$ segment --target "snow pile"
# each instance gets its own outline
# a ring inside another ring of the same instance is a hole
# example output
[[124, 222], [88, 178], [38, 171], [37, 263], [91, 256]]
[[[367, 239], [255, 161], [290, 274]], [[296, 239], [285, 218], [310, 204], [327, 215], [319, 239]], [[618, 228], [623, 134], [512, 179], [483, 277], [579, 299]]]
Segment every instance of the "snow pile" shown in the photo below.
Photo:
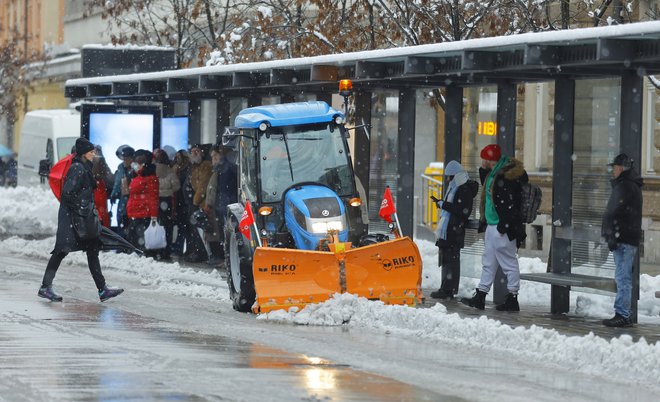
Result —
[[25, 187], [19, 186], [15, 188], [0, 187], [0, 235], [13, 235], [48, 236], [56, 233], [59, 204], [50, 189], [39, 187]]
[[441, 343], [449, 342], [456, 345], [495, 350], [523, 359], [536, 360], [554, 364], [580, 372], [596, 375], [611, 375], [628, 378], [631, 382], [646, 383], [656, 383], [660, 375], [660, 342], [650, 346], [643, 338], [634, 343], [629, 334], [607, 340], [591, 334], [581, 337], [563, 335], [554, 330], [533, 326], [527, 329], [520, 327], [513, 328], [483, 316], [479, 318], [462, 318], [455, 314], [447, 314], [446, 308], [441, 303], [427, 309], [416, 309], [403, 306], [389, 306], [348, 294], [338, 294], [324, 303], [311, 305], [299, 311], [294, 308], [289, 313], [281, 310], [258, 316], [258, 319], [314, 325], [346, 325], [356, 328], [368, 328], [408, 338], [422, 338]]
[[[104, 272], [111, 270], [117, 274], [139, 279], [142, 285], [154, 291], [163, 291], [174, 294], [196, 298], [224, 301], [228, 301], [228, 290], [226, 282], [217, 270], [209, 272], [197, 271], [191, 268], [184, 267], [177, 263], [165, 263], [156, 261], [151, 258], [141, 258], [134, 254], [120, 254], [108, 252], [100, 255], [101, 266]], [[13, 253], [44, 260], [44, 269], [55, 242], [55, 237], [39, 240], [28, 240], [12, 237], [0, 242], [0, 250], [5, 250]], [[71, 266], [86, 269], [87, 265], [86, 253], [75, 252], [70, 254], [62, 261], [62, 267]]]

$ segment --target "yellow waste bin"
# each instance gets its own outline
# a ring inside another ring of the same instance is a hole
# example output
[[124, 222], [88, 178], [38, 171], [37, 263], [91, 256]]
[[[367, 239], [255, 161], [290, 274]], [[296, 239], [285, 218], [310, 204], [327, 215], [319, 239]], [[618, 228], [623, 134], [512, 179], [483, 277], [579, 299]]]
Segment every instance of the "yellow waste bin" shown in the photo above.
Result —
[[438, 199], [442, 199], [442, 188], [444, 169], [444, 162], [432, 162], [425, 168], [424, 175], [424, 186], [423, 188], [425, 196], [424, 206], [426, 205], [424, 216], [424, 223], [434, 229], [439, 218], [438, 210], [435, 204], [430, 197], [433, 196]]

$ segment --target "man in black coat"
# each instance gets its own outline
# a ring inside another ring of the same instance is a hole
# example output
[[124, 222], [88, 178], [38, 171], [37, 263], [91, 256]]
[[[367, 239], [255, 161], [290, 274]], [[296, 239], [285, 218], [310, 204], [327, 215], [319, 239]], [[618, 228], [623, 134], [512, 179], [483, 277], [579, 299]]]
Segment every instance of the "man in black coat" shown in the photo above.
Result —
[[451, 160], [444, 169], [444, 174], [447, 179], [448, 184], [445, 190], [443, 200], [436, 201], [440, 215], [436, 231], [436, 245], [439, 249], [439, 264], [442, 268], [442, 280], [440, 289], [431, 293], [430, 297], [438, 299], [452, 299], [458, 291], [460, 276], [460, 249], [464, 247], [465, 227], [473, 208], [473, 201], [478, 192], [478, 183], [470, 179], [467, 173], [458, 161]]
[[641, 225], [643, 198], [641, 189], [644, 181], [632, 168], [634, 162], [623, 152], [616, 156], [613, 162], [608, 165], [612, 167], [613, 178], [611, 181], [612, 191], [602, 219], [602, 235], [607, 242], [609, 249], [613, 254], [615, 265], [615, 279], [617, 290], [614, 305], [615, 314], [613, 318], [604, 320], [603, 325], [611, 327], [627, 327], [632, 326], [631, 313], [632, 287], [632, 276], [633, 266], [641, 238]]
[[497, 269], [501, 267], [507, 278], [508, 293], [504, 303], [496, 306], [497, 310], [504, 311], [519, 311], [519, 306], [517, 298], [520, 282], [520, 273], [517, 255], [517, 250], [526, 238], [526, 234], [521, 211], [522, 197], [522, 183], [528, 182], [528, 176], [521, 161], [514, 158], [502, 155], [501, 148], [495, 144], [487, 145], [481, 152], [482, 166], [479, 171], [483, 189], [480, 208], [480, 231], [485, 230], [482, 275], [474, 296], [470, 299], [462, 299], [463, 303], [482, 310], [485, 308], [485, 298], [494, 280]]
[[91, 215], [85, 214], [91, 218], [98, 220], [98, 214], [95, 208], [93, 192], [96, 185], [92, 172], [92, 163], [95, 153], [94, 145], [84, 138], [77, 138], [75, 146], [76, 154], [67, 173], [63, 183], [58, 217], [58, 226], [55, 246], [46, 268], [41, 287], [38, 292], [38, 296], [54, 301], [62, 301], [62, 297], [55, 293], [52, 288], [52, 282], [63, 259], [69, 252], [82, 250], [86, 251], [89, 268], [99, 293], [100, 300], [104, 301], [122, 293], [123, 289], [110, 288], [106, 286], [106, 282], [102, 273], [99, 259], [100, 241], [99, 237], [84, 240], [80, 239], [74, 227], [72, 214], [80, 214], [80, 211], [91, 211]]

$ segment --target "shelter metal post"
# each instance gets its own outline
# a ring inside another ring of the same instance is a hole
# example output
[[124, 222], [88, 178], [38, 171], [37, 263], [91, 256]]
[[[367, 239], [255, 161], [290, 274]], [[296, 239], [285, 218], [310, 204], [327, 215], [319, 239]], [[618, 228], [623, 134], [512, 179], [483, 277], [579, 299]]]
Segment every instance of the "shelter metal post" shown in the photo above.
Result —
[[[619, 141], [621, 150], [634, 160], [634, 169], [641, 174], [642, 125], [643, 111], [643, 77], [633, 72], [629, 72], [621, 76], [621, 110], [620, 137]], [[640, 276], [640, 253], [638, 252], [633, 263], [633, 283], [631, 307], [631, 317], [633, 322], [637, 323], [638, 315], [638, 303], [640, 292], [639, 286]]]
[[[517, 87], [515, 83], [507, 82], [498, 83], [497, 98], [497, 143], [502, 148], [503, 154], [513, 157], [515, 157], [515, 123], [517, 95]], [[498, 268], [493, 285], [493, 300], [495, 304], [499, 304], [504, 303], [508, 291], [507, 286], [507, 279], [501, 268]]]
[[201, 122], [202, 110], [202, 99], [197, 98], [189, 99], [188, 106], [189, 128], [189, 144], [196, 144], [200, 143], [201, 139], [201, 132], [202, 126]]
[[[352, 131], [354, 142], [353, 155], [354, 169], [356, 177], [361, 183], [368, 198], [369, 190], [370, 160], [370, 139], [367, 133], [372, 133], [371, 126], [372, 93], [364, 91], [357, 91], [354, 96], [355, 110], [355, 125], [368, 124], [367, 129], [357, 129]], [[365, 198], [364, 202], [370, 201]]]
[[222, 136], [226, 127], [231, 125], [230, 118], [230, 99], [226, 96], [222, 95], [217, 98], [216, 109], [216, 143], [222, 144]]
[[[561, 222], [560, 226], [572, 226], [572, 206], [573, 150], [575, 99], [575, 81], [571, 79], [557, 79], [555, 83], [555, 99], [560, 100], [555, 102], [554, 121], [553, 187], [552, 212], [552, 222]], [[556, 273], [571, 273], [572, 246], [572, 240], [555, 237], [557, 227], [553, 223], [551, 246], [551, 272]], [[570, 288], [562, 286], [551, 285], [551, 312], [555, 314], [568, 313], [570, 306]]]
[[446, 88], [445, 111], [445, 130], [444, 137], [445, 149], [444, 162], [455, 160], [461, 162], [462, 150], [462, 122], [463, 100], [463, 88], [456, 86], [450, 86]]
[[400, 220], [402, 233], [412, 238], [414, 225], [414, 184], [415, 180], [414, 173], [415, 124], [416, 104], [416, 89], [404, 89], [399, 91], [398, 142], [398, 164], [397, 168], [398, 174], [397, 209], [397, 213]]

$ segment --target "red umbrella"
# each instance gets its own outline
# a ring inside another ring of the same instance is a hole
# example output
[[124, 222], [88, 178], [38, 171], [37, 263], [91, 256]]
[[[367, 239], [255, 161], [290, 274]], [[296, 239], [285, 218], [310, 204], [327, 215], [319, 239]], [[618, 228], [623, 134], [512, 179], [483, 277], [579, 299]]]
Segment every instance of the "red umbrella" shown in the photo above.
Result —
[[65, 177], [70, 167], [75, 154], [70, 154], [65, 157], [52, 166], [48, 175], [49, 184], [56, 198], [60, 201], [62, 189]]

